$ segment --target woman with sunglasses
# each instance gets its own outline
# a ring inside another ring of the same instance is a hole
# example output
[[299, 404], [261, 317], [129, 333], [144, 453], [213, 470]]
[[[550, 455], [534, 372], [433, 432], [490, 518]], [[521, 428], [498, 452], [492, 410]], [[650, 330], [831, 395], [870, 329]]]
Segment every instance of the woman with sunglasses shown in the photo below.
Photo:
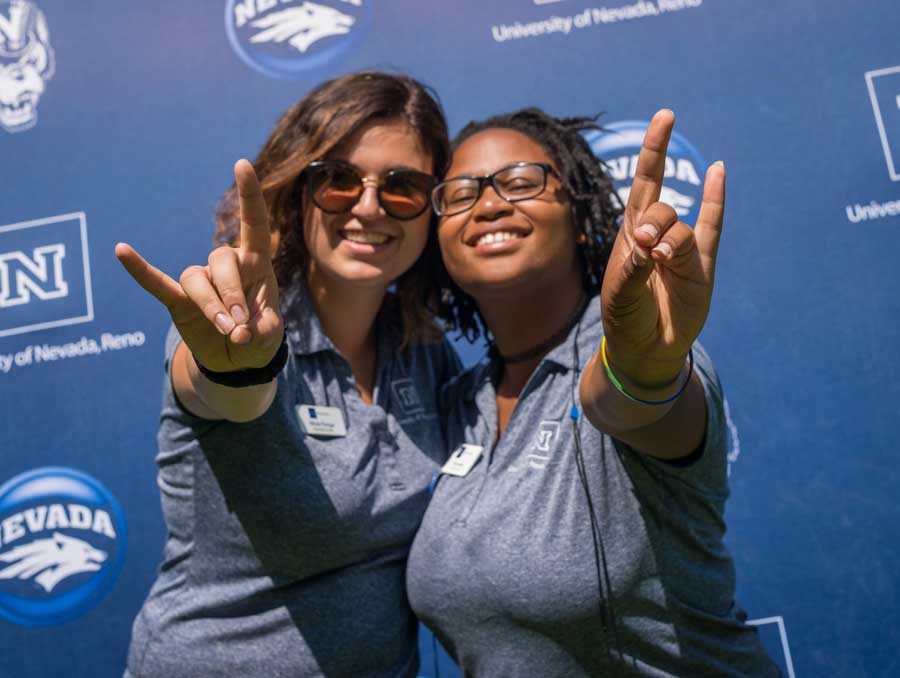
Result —
[[708, 356], [694, 343], [708, 315], [724, 205], [724, 166], [710, 166], [695, 229], [681, 222], [673, 208], [659, 201], [673, 114], [662, 110], [651, 121], [639, 157], [636, 177], [623, 212], [611, 182], [579, 132], [596, 127], [590, 118], [557, 119], [532, 108], [467, 126], [458, 136], [447, 179], [434, 190], [441, 250], [449, 276], [443, 316], [468, 336], [485, 327], [492, 342], [489, 360], [468, 370], [444, 389], [449, 456], [410, 554], [407, 579], [411, 606], [472, 678], [516, 678], [776, 676], [778, 672], [734, 601], [734, 567], [722, 540], [727, 483], [726, 434], [721, 389]]
[[235, 166], [235, 182], [218, 209], [217, 247], [205, 265], [188, 267], [177, 282], [147, 263], [131, 247], [120, 243], [115, 252], [130, 274], [169, 309], [174, 325], [168, 340], [158, 462], [163, 509], [169, 532], [160, 574], [134, 624], [126, 674], [132, 678], [364, 676], [413, 677], [417, 669], [416, 624], [404, 591], [404, 567], [410, 542], [427, 503], [427, 482], [446, 455], [434, 398], [439, 385], [458, 370], [458, 360], [429, 315], [430, 273], [437, 260], [429, 196], [450, 152], [441, 108], [425, 88], [411, 78], [360, 72], [322, 84], [284, 114], [253, 165], [242, 159]]

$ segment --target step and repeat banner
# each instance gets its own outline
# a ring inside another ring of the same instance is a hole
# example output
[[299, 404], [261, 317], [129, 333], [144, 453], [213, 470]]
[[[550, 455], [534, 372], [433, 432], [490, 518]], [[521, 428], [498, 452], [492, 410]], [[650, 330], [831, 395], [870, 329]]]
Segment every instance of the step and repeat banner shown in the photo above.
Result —
[[[154, 464], [167, 315], [123, 271], [113, 256], [114, 243], [125, 239], [170, 275], [206, 258], [212, 236], [212, 211], [238, 157], [254, 157], [279, 114], [323, 79], [368, 67], [404, 71], [437, 89], [454, 132], [471, 119], [536, 104], [557, 115], [603, 114], [604, 131], [587, 136], [624, 194], [630, 184], [643, 128], [656, 108], [671, 107], [677, 116], [663, 196], [688, 222], [696, 216], [705, 166], [722, 158], [729, 171], [728, 206], [713, 309], [702, 339], [717, 363], [727, 394], [730, 434], [729, 544], [737, 563], [739, 600], [787, 677], [896, 676], [900, 643], [900, 519], [897, 418], [900, 401], [900, 267], [896, 263], [900, 219], [900, 9], [895, 0], [794, 0], [785, 4], [747, 0], [519, 0], [432, 2], [405, 0], [253, 0], [117, 2], [94, 0], [0, 0], [0, 661], [2, 678], [101, 678], [121, 676], [133, 618], [155, 577], [165, 537]], [[446, 655], [422, 634], [422, 676], [459, 676]], [[467, 363], [478, 359], [482, 348], [457, 344]]]

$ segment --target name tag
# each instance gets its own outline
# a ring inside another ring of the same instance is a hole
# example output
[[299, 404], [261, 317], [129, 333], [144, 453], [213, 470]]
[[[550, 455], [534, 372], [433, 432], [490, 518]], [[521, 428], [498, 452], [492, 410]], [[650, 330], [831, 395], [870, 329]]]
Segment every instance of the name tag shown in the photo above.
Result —
[[468, 474], [482, 454], [483, 448], [482, 446], [467, 444], [463, 444], [452, 453], [450, 457], [441, 469], [442, 473], [459, 477], [463, 477]]
[[296, 411], [304, 432], [308, 435], [330, 437], [342, 437], [348, 435], [342, 412], [339, 408], [301, 404], [296, 406]]

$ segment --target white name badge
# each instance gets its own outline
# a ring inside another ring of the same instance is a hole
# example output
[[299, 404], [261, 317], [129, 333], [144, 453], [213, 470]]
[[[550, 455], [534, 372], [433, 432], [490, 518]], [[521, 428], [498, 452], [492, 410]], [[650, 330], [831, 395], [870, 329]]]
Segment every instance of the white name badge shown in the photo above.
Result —
[[331, 437], [342, 437], [348, 435], [342, 412], [339, 408], [301, 404], [296, 406], [296, 411], [304, 431], [308, 435]]
[[441, 469], [442, 473], [459, 477], [463, 477], [468, 474], [482, 454], [483, 448], [482, 446], [467, 444], [463, 444], [452, 453], [450, 457]]

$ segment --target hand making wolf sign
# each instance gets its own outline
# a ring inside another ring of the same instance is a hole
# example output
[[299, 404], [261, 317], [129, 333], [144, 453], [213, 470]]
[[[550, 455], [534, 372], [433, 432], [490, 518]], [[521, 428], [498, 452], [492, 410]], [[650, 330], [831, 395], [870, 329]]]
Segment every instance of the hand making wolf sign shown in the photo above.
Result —
[[623, 221], [606, 268], [602, 289], [602, 314], [609, 361], [636, 383], [651, 387], [666, 384], [677, 378], [685, 363], [686, 356], [705, 323], [712, 296], [717, 251], [723, 222], [725, 191], [725, 168], [720, 161], [707, 169], [701, 206], [694, 229], [679, 220], [671, 205], [658, 202], [663, 182], [667, 147], [674, 123], [674, 114], [665, 108], [656, 113], [648, 126], [640, 152], [635, 176], [624, 212]]
[[191, 266], [182, 273], [179, 283], [148, 263], [129, 245], [121, 243], [116, 246], [116, 256], [135, 280], [167, 308], [180, 335], [197, 360], [210, 370], [223, 372], [262, 367], [268, 364], [279, 348], [283, 335], [283, 324], [279, 309], [279, 293], [270, 253], [270, 234], [268, 212], [258, 180], [251, 164], [246, 159], [235, 163], [234, 171], [240, 210], [240, 241], [237, 247], [220, 246], [210, 253], [207, 266]]

